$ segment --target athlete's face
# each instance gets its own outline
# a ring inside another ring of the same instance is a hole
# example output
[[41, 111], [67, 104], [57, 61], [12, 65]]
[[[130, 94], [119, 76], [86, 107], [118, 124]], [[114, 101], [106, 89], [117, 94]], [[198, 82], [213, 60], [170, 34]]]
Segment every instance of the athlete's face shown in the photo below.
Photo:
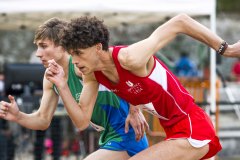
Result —
[[85, 49], [81, 49], [71, 50], [70, 52], [72, 56], [72, 63], [76, 65], [76, 66], [81, 72], [84, 75], [91, 73], [97, 70], [97, 64], [99, 59], [99, 55], [98, 54], [100, 53], [101, 47], [97, 46], [99, 45], [95, 45], [93, 46]]
[[48, 39], [43, 39], [45, 40], [39, 40], [36, 42], [37, 48], [36, 55], [41, 61], [44, 66], [44, 67], [48, 67], [48, 60], [54, 59], [57, 63], [61, 60], [65, 53], [65, 50], [60, 46], [55, 46], [53, 42], [52, 41]]

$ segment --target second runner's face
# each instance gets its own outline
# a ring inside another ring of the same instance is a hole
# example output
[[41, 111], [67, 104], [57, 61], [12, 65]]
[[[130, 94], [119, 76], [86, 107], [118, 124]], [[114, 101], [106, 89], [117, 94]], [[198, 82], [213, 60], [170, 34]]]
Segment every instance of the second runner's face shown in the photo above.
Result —
[[84, 49], [79, 49], [70, 51], [70, 52], [72, 56], [72, 63], [81, 71], [83, 75], [86, 75], [91, 73], [95, 71], [96, 71], [96, 66], [98, 61], [98, 57], [97, 53], [96, 46], [95, 46]]
[[48, 66], [48, 61], [52, 59], [54, 59], [57, 63], [62, 58], [65, 53], [64, 49], [60, 46], [55, 46], [53, 42], [52, 41], [48, 39], [43, 39], [45, 40], [39, 40], [36, 42], [37, 48], [36, 55], [41, 61], [45, 68], [49, 67]]

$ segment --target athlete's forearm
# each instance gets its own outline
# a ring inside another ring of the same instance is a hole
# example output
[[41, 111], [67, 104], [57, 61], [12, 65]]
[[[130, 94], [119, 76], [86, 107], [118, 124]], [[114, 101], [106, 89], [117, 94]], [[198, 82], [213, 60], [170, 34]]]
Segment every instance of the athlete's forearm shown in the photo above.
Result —
[[220, 46], [223, 41], [224, 40], [209, 29], [203, 25], [196, 21], [190, 17], [184, 14], [179, 16], [179, 22], [177, 33], [182, 33], [192, 37], [193, 38], [200, 41], [204, 43], [210, 47], [216, 50], [218, 50]]
[[58, 87], [61, 99], [62, 98], [64, 105], [65, 108], [74, 124], [78, 129], [82, 130], [86, 129], [89, 125], [91, 117], [89, 116], [88, 116], [87, 112], [90, 112], [87, 110], [83, 110], [81, 105], [77, 103], [73, 97], [67, 84], [60, 88], [59, 89]]
[[[213, 32], [208, 28], [201, 24], [185, 14], [180, 14], [182, 15], [177, 16], [169, 21], [169, 25], [164, 28], [168, 29], [167, 28], [171, 30], [171, 28], [173, 28], [169, 35], [171, 37], [167, 38], [166, 36], [167, 40], [165, 45], [159, 47], [158, 50], [167, 44], [179, 34], [185, 34], [207, 45], [221, 54], [228, 57], [240, 57], [240, 42], [230, 45], [224, 45], [225, 41], [223, 39]], [[162, 29], [158, 30], [157, 28], [156, 32], [162, 32], [164, 31]], [[165, 39], [163, 38], [165, 37], [159, 36], [159, 41], [161, 41], [161, 39]], [[159, 33], [158, 33], [158, 34], [162, 35]], [[223, 50], [223, 52], [220, 51]]]
[[19, 114], [15, 122], [24, 127], [29, 129], [36, 130], [44, 130], [48, 128], [50, 124], [50, 120], [47, 120], [47, 118], [40, 114], [39, 111], [29, 114], [27, 114], [23, 112], [19, 112]]

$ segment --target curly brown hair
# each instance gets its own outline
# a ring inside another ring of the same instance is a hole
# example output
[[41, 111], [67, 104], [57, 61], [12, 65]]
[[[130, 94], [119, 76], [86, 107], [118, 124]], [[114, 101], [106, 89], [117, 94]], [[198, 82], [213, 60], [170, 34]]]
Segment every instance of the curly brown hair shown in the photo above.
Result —
[[95, 17], [89, 17], [85, 16], [80, 18], [72, 19], [71, 21], [68, 25], [67, 30], [66, 28], [65, 33], [61, 42], [61, 46], [63, 46], [67, 51], [81, 49], [85, 49], [93, 46], [99, 43], [101, 43], [103, 47], [103, 50], [107, 51], [108, 50], [109, 36], [109, 32], [107, 28], [103, 23], [104, 22], [100, 20]]
[[49, 40], [53, 41], [54, 45], [59, 46], [60, 44], [60, 42], [64, 34], [64, 31], [67, 26], [68, 23], [65, 21], [55, 17], [48, 20], [43, 24], [39, 26], [35, 33], [34, 43], [35, 43], [39, 40], [49, 39]]

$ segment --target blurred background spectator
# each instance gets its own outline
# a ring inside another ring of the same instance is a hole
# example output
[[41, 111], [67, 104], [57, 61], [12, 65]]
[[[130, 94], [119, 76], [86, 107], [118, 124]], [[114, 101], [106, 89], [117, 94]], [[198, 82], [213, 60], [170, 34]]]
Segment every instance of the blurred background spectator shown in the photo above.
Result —
[[180, 77], [194, 77], [198, 76], [198, 72], [197, 68], [195, 64], [189, 57], [189, 53], [183, 51], [182, 53], [181, 51], [180, 59], [176, 62], [175, 69], [175, 71], [174, 69], [176, 75]]
[[240, 82], [240, 58], [238, 58], [233, 64], [231, 70], [231, 78], [233, 81], [237, 81]]

